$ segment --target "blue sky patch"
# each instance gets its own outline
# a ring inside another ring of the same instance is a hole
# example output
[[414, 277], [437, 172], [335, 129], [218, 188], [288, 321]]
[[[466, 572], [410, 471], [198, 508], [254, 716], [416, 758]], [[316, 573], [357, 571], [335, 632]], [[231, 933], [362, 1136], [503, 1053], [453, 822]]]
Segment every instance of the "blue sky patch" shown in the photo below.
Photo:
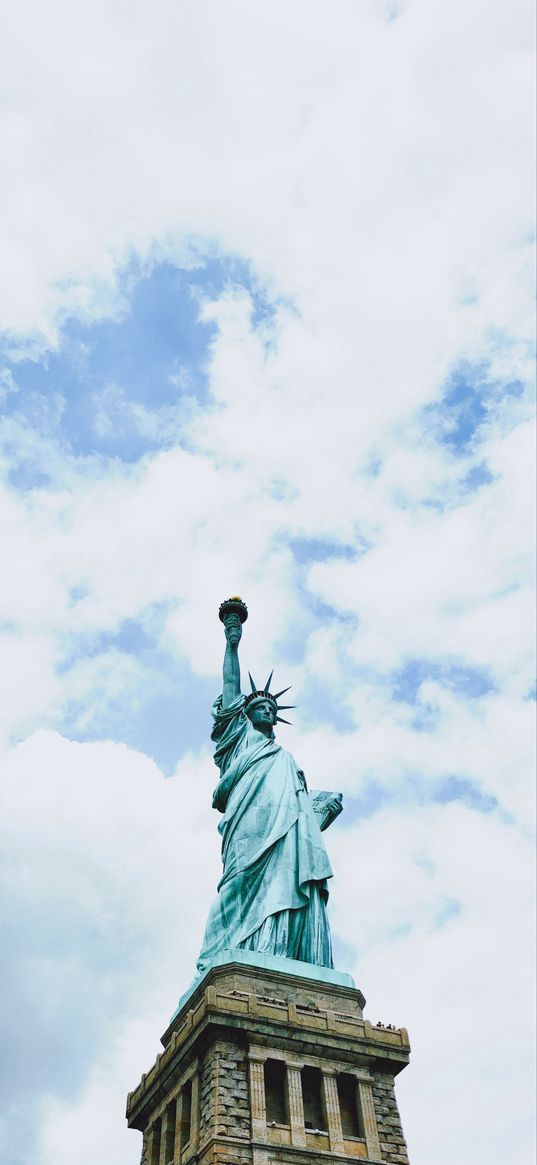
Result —
[[444, 804], [459, 801], [468, 807], [484, 813], [489, 813], [498, 807], [498, 803], [495, 797], [483, 793], [479, 786], [469, 779], [461, 776], [451, 775], [439, 781], [433, 786], [431, 800]]
[[315, 562], [326, 561], [335, 558], [342, 558], [352, 562], [365, 547], [340, 543], [333, 541], [320, 539], [302, 538], [297, 537], [288, 540], [288, 544], [298, 564], [302, 566], [307, 566]]
[[339, 820], [343, 826], [349, 826], [355, 821], [367, 819], [391, 805], [409, 805], [446, 804], [458, 802], [477, 812], [489, 814], [498, 808], [498, 802], [493, 796], [483, 793], [478, 784], [461, 775], [449, 775], [432, 781], [421, 774], [417, 773], [400, 779], [395, 786], [380, 781], [370, 780], [365, 783], [358, 796], [344, 796], [344, 813]]
[[520, 381], [500, 382], [490, 376], [488, 365], [483, 363], [476, 365], [463, 362], [453, 370], [440, 401], [425, 407], [422, 412], [425, 421], [441, 443], [451, 448], [455, 454], [464, 455], [470, 453], [479, 435], [480, 430], [488, 418], [491, 409], [505, 397], [514, 397], [522, 395], [524, 388]]
[[[252, 297], [252, 322], [269, 344], [277, 305], [254, 276], [250, 266], [236, 258], [212, 257], [189, 269], [180, 268], [169, 262], [160, 262], [149, 268], [133, 263], [119, 276], [118, 301], [122, 306], [114, 317], [91, 322], [72, 316], [64, 320], [57, 350], [14, 352], [11, 337], [3, 338], [4, 413], [38, 433], [56, 439], [70, 455], [98, 454], [131, 462], [154, 450], [178, 442], [195, 409], [210, 406], [208, 376], [211, 343], [217, 332], [217, 324], [200, 318], [200, 301], [219, 297], [227, 287], [241, 288]], [[12, 485], [24, 489], [48, 483], [38, 471], [26, 461], [11, 474]]]
[[[197, 750], [208, 743], [212, 725], [210, 709], [219, 689], [219, 679], [203, 679], [193, 674], [186, 660], [177, 658], [159, 647], [153, 628], [148, 629], [143, 620], [126, 620], [116, 632], [104, 633], [79, 639], [59, 671], [67, 677], [78, 661], [94, 660], [98, 665], [92, 702], [92, 691], [85, 691], [82, 704], [75, 701], [66, 704], [59, 729], [72, 738], [83, 741], [109, 739], [123, 743], [152, 757], [167, 776], [173, 772], [178, 760], [187, 750]], [[123, 677], [123, 664], [132, 661], [132, 670], [128, 667], [116, 693], [107, 696], [106, 669], [118, 667]]]
[[322, 724], [331, 726], [337, 733], [352, 732], [357, 726], [341, 694], [333, 692], [329, 687], [320, 680], [309, 678], [302, 689], [300, 696], [300, 713], [301, 721], [305, 727]]
[[356, 946], [352, 945], [345, 941], [332, 929], [332, 940], [334, 963], [335, 966], [344, 971], [352, 971], [356, 961], [357, 951]]
[[417, 703], [420, 686], [429, 679], [443, 685], [461, 697], [478, 698], [485, 696], [494, 689], [494, 682], [486, 671], [457, 660], [437, 660], [417, 658], [408, 660], [402, 668], [392, 674], [391, 678], [393, 699], [411, 704]]
[[90, 720], [81, 725], [80, 713], [86, 714], [91, 705], [91, 693], [85, 693], [82, 707], [72, 704], [66, 707], [60, 729], [63, 733], [76, 740], [87, 741], [107, 739], [124, 743], [130, 747], [151, 756], [166, 775], [171, 775], [183, 754], [190, 750], [195, 751], [209, 742], [212, 725], [210, 709], [217, 693], [218, 683], [194, 677], [184, 662], [179, 663], [163, 653], [151, 652], [152, 668], [148, 666], [147, 655], [143, 656], [144, 668], [140, 683], [133, 688], [128, 682], [117, 696], [110, 700], [96, 699]]
[[446, 898], [439, 905], [434, 917], [434, 925], [435, 929], [441, 929], [453, 918], [460, 916], [462, 909], [461, 903], [455, 899]]
[[485, 485], [489, 484], [493, 481], [494, 476], [485, 462], [481, 462], [471, 468], [461, 483], [465, 492], [473, 492]]
[[388, 786], [376, 781], [367, 781], [359, 795], [354, 797], [346, 795], [344, 799], [344, 813], [340, 820], [342, 825], [350, 825], [355, 821], [370, 818], [387, 805], [393, 797], [393, 793]]
[[318, 626], [327, 627], [334, 624], [348, 626], [350, 635], [356, 626], [356, 616], [351, 613], [342, 613], [321, 599], [307, 588], [305, 565], [299, 565], [296, 587], [300, 598], [300, 615], [287, 630], [285, 637], [275, 644], [275, 658], [284, 663], [303, 663], [308, 637]]

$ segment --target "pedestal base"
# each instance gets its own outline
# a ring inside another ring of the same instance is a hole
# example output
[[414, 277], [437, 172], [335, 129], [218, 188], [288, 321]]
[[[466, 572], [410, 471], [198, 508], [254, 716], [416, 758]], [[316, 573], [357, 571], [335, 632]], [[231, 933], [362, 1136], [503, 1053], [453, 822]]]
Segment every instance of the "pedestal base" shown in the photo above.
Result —
[[384, 1163], [388, 1165], [409, 1165], [393, 1090], [393, 1077], [406, 1066], [410, 1052], [406, 1029], [374, 1027], [363, 1016], [364, 997], [347, 975], [287, 960], [268, 961], [241, 950], [241, 959], [212, 966], [190, 989], [163, 1036], [164, 1050], [126, 1102], [128, 1125], [144, 1132], [143, 1165], [278, 1165], [317, 1165], [324, 1161]]
[[202, 975], [196, 977], [187, 990], [180, 998], [178, 1005], [172, 1017], [171, 1023], [203, 982], [212, 969], [235, 963], [266, 971], [275, 971], [281, 974], [295, 976], [320, 983], [355, 988], [354, 980], [350, 974], [333, 969], [282, 957], [245, 950], [241, 948], [228, 948], [213, 960]]

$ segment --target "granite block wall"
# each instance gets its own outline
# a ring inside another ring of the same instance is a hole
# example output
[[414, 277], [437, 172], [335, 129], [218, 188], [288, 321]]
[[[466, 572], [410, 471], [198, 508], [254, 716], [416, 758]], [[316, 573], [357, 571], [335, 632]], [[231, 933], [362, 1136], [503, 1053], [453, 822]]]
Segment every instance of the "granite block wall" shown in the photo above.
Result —
[[388, 1165], [409, 1165], [409, 1161], [406, 1143], [403, 1135], [402, 1126], [396, 1101], [393, 1076], [386, 1074], [374, 1073], [373, 1095], [382, 1159]]

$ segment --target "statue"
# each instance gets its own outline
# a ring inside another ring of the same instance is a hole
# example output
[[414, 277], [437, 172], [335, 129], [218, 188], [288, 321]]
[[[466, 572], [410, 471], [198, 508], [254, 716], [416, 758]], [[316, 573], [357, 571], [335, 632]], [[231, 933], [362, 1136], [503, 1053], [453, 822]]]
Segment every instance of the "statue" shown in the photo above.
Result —
[[333, 875], [321, 834], [342, 811], [342, 794], [308, 792], [306, 780], [290, 753], [275, 742], [274, 727], [285, 707], [276, 702], [289, 688], [274, 695], [270, 691], [272, 672], [264, 688], [258, 690], [250, 674], [251, 694], [241, 695], [238, 648], [248, 611], [242, 600], [238, 596], [221, 604], [219, 615], [224, 625], [226, 642], [223, 670], [223, 693], [213, 704], [215, 760], [221, 775], [213, 796], [213, 806], [224, 815], [218, 827], [222, 837], [223, 874], [218, 887], [218, 896], [210, 911], [197, 968], [202, 974], [215, 958], [231, 948], [290, 958], [326, 967], [333, 967], [331, 940], [326, 910], [328, 895], [327, 880]]

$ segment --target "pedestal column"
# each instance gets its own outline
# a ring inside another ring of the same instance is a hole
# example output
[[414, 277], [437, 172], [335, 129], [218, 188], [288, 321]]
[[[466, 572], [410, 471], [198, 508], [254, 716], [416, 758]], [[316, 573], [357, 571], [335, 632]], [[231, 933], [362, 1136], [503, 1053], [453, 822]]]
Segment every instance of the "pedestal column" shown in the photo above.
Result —
[[368, 1157], [375, 1161], [381, 1161], [382, 1158], [381, 1153], [371, 1084], [367, 1081], [357, 1080], [357, 1087], [358, 1094], [357, 1098], [359, 1110], [362, 1115]]
[[180, 1092], [176, 1102], [176, 1119], [173, 1162], [178, 1164], [180, 1161], [181, 1146], [182, 1124], [183, 1096]]
[[336, 1069], [322, 1068], [323, 1097], [328, 1126], [330, 1149], [332, 1153], [344, 1154], [344, 1147], [338, 1091], [337, 1086], [337, 1074]]
[[172, 1130], [175, 1112], [172, 1115], [172, 1106], [169, 1104], [163, 1115], [161, 1123], [161, 1137], [159, 1159], [158, 1165], [168, 1165], [168, 1162], [172, 1161], [173, 1145], [170, 1145], [170, 1137]]
[[264, 1078], [264, 1070], [265, 1056], [256, 1052], [250, 1052], [248, 1057], [249, 1061], [250, 1100], [251, 1110], [252, 1137], [256, 1140], [266, 1141], [267, 1135], [266, 1108]]
[[288, 1106], [292, 1145], [296, 1147], [305, 1147], [306, 1143], [302, 1089], [301, 1072], [302, 1064], [295, 1062], [287, 1062], [287, 1072]]
[[200, 1079], [199, 1073], [197, 1070], [192, 1077], [191, 1108], [191, 1121], [190, 1144], [190, 1148], [192, 1152], [196, 1152], [198, 1148], [199, 1138], [199, 1121], [200, 1117], [199, 1108], [199, 1101]]
[[155, 1165], [155, 1158], [158, 1146], [158, 1140], [160, 1129], [157, 1121], [146, 1131], [145, 1158], [147, 1165]]

